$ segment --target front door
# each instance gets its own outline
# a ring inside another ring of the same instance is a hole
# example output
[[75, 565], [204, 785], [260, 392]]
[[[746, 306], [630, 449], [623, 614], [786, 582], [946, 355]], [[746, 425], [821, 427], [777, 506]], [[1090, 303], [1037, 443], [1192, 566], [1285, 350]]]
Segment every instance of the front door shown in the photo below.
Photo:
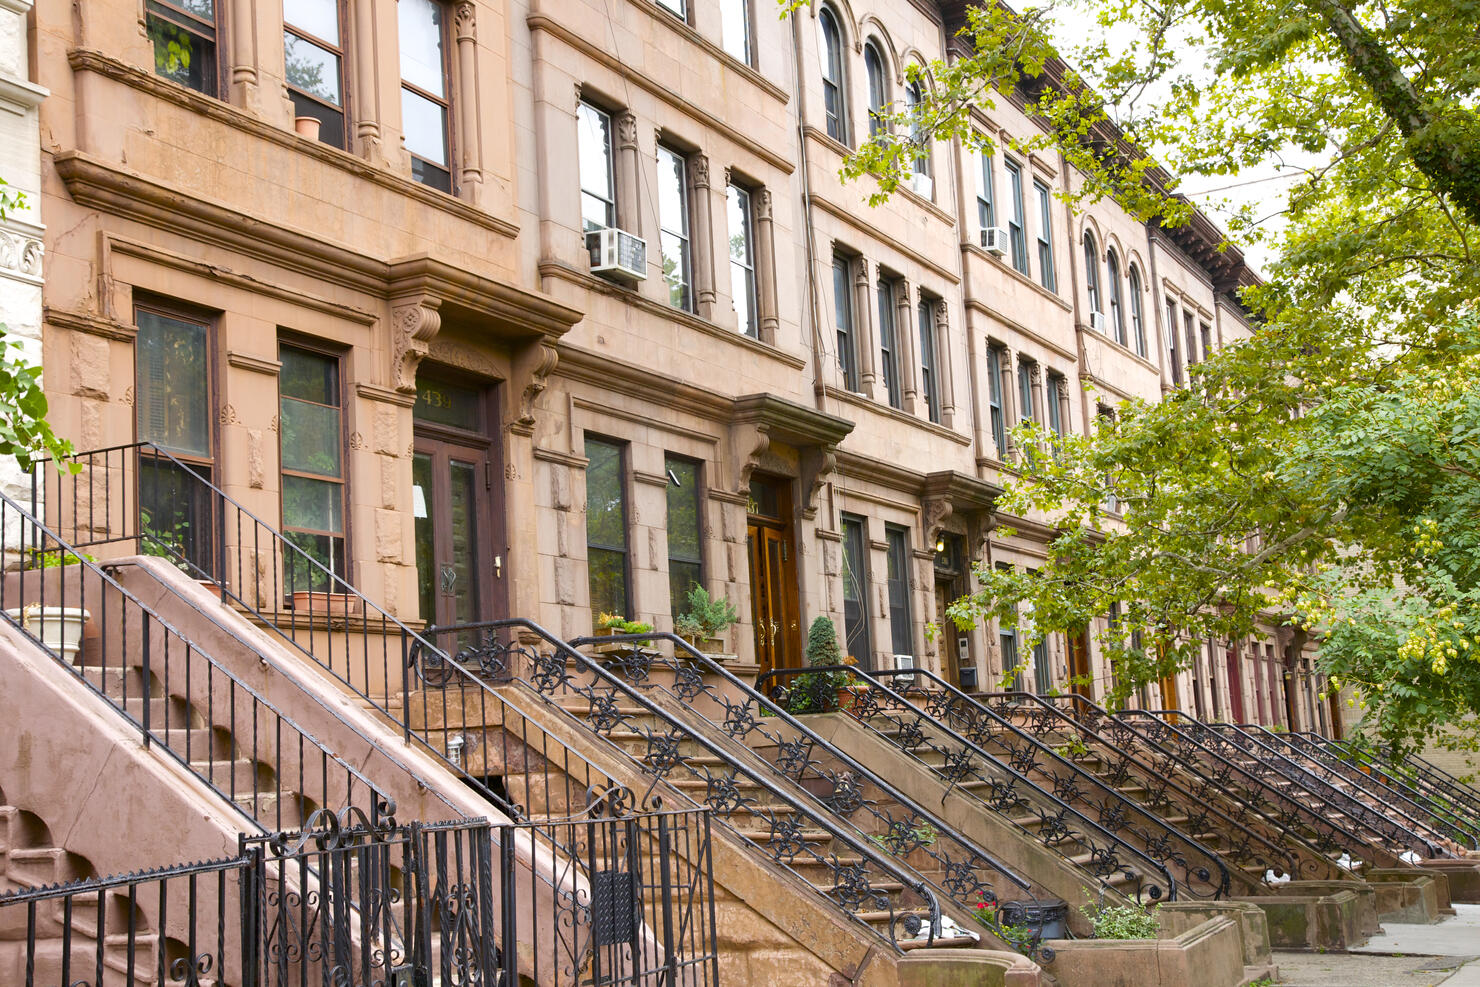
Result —
[[1072, 693], [1093, 700], [1092, 677], [1089, 663], [1087, 629], [1081, 628], [1067, 635], [1069, 676]]
[[936, 610], [934, 619], [938, 637], [941, 660], [942, 675], [952, 685], [960, 687], [960, 658], [955, 624], [947, 617], [947, 608], [952, 599], [954, 580], [938, 578], [935, 582], [935, 598]]
[[[418, 381], [413, 477], [413, 505], [420, 616], [428, 623], [442, 626], [493, 619], [502, 596], [504, 550], [496, 531], [497, 510], [493, 442], [482, 432], [484, 395], [475, 388], [426, 379]], [[447, 648], [453, 642], [433, 642]]]
[[1230, 709], [1230, 714], [1234, 723], [1245, 723], [1245, 713], [1243, 699], [1243, 686], [1239, 658], [1239, 649], [1235, 646], [1229, 646], [1226, 651], [1226, 666], [1228, 682]]
[[771, 669], [800, 667], [802, 663], [795, 560], [791, 537], [789, 485], [786, 481], [755, 478], [751, 485], [747, 536], [756, 663], [762, 676]]

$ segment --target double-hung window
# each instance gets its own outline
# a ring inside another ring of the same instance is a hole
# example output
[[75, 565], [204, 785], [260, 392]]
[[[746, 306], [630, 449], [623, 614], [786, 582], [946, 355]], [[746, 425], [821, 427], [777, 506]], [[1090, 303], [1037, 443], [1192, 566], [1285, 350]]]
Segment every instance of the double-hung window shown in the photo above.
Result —
[[402, 118], [405, 145], [412, 158], [412, 177], [419, 182], [448, 193], [452, 192], [451, 156], [445, 9], [437, 0], [397, 0], [400, 54]]
[[1144, 358], [1147, 354], [1147, 345], [1143, 313], [1142, 290], [1141, 276], [1138, 268], [1132, 263], [1128, 268], [1129, 276], [1130, 304], [1132, 327], [1135, 343], [1136, 353]]
[[1032, 381], [1033, 371], [1033, 364], [1026, 360], [1020, 360], [1017, 367], [1017, 372], [1019, 411], [1019, 421], [1024, 424], [1037, 422], [1037, 417], [1034, 406]]
[[302, 0], [284, 6], [284, 29], [285, 79], [296, 116], [312, 116], [320, 121], [319, 140], [337, 147], [347, 148], [343, 61], [344, 11], [340, 0]]
[[218, 7], [215, 0], [146, 0], [145, 7], [147, 33], [153, 47], [156, 74], [213, 98], [219, 94], [220, 70], [218, 59]]
[[1183, 383], [1182, 363], [1177, 342], [1178, 332], [1177, 308], [1175, 302], [1167, 301], [1167, 341], [1172, 379], [1174, 384], [1179, 386]]
[[823, 6], [818, 13], [820, 60], [827, 134], [832, 138], [844, 144], [848, 144], [847, 105], [845, 91], [841, 33], [836, 16], [830, 7]]
[[1015, 161], [1008, 159], [1005, 164], [1009, 180], [1009, 190], [1011, 198], [1011, 215], [1009, 221], [1009, 231], [1010, 247], [1013, 267], [1021, 273], [1026, 275], [1030, 273], [1026, 241], [1025, 216], [1023, 181], [1021, 166]]
[[694, 310], [694, 293], [692, 287], [692, 248], [690, 237], [688, 167], [686, 157], [670, 147], [659, 145], [657, 153], [661, 259], [665, 281], [669, 289], [669, 301], [673, 307], [686, 311]]
[[856, 392], [859, 388], [858, 371], [855, 350], [852, 293], [852, 265], [847, 257], [835, 254], [833, 260], [833, 288], [835, 307], [835, 323], [838, 367], [844, 388]]
[[280, 465], [282, 485], [282, 525], [286, 538], [305, 554], [288, 553], [284, 573], [287, 593], [334, 590], [329, 574], [345, 579], [345, 488], [343, 462], [344, 438], [339, 358], [322, 353], [285, 345], [280, 347]]
[[1197, 346], [1197, 337], [1195, 325], [1195, 319], [1192, 313], [1184, 310], [1184, 329], [1187, 348], [1186, 364], [1189, 369], [1199, 362]]
[[999, 458], [1006, 455], [1007, 444], [1003, 386], [1003, 350], [997, 346], [989, 346], [987, 350], [987, 368], [991, 432]]
[[934, 310], [938, 302], [928, 299], [922, 295], [918, 303], [917, 316], [920, 360], [921, 366], [921, 390], [929, 420], [938, 424], [941, 419], [941, 398], [939, 391]]
[[732, 298], [737, 317], [738, 328], [744, 334], [753, 338], [758, 337], [758, 298], [755, 265], [754, 223], [751, 193], [748, 189], [732, 183], [728, 187], [727, 209]]
[[1199, 328], [1201, 345], [1202, 359], [1207, 360], [1211, 354], [1212, 346], [1212, 340], [1211, 327], [1206, 323], [1200, 323]]
[[1052, 227], [1052, 193], [1045, 183], [1035, 180], [1034, 185], [1040, 212], [1037, 241], [1040, 284], [1050, 291], [1056, 291], [1056, 276], [1053, 252]]
[[693, 588], [702, 585], [701, 510], [703, 502], [699, 490], [700, 468], [698, 463], [690, 459], [669, 455], [664, 458], [667, 480], [667, 536], [671, 606], [671, 614], [676, 617], [686, 612], [688, 595]]
[[925, 129], [920, 118], [923, 104], [923, 90], [920, 81], [910, 82], [906, 89], [906, 98], [911, 117], [911, 140], [916, 149], [916, 154], [912, 162], [912, 171], [914, 178], [914, 191], [929, 198], [933, 198], [933, 183], [930, 179], [931, 173], [930, 136]]
[[865, 518], [842, 515], [842, 534], [843, 590], [846, 655], [855, 658], [860, 668], [873, 669], [873, 652], [870, 626], [868, 544]]
[[871, 41], [864, 47], [864, 58], [868, 95], [869, 133], [872, 138], [887, 131], [888, 123], [886, 118], [888, 98], [886, 80], [883, 60], [875, 43]]
[[581, 192], [581, 210], [583, 230], [587, 232], [616, 226], [615, 185], [613, 162], [612, 122], [609, 114], [583, 101], [578, 105], [577, 114], [579, 168]]
[[890, 625], [892, 655], [914, 655], [911, 619], [908, 533], [904, 527], [886, 526], [888, 612]]
[[896, 283], [880, 276], [877, 286], [877, 298], [881, 375], [890, 407], [902, 408], [899, 360], [895, 313]]
[[628, 547], [626, 523], [624, 463], [624, 446], [610, 441], [587, 437], [583, 446], [588, 463], [586, 470], [586, 512], [589, 590], [593, 618], [604, 613], [628, 617]]
[[[1001, 654], [1003, 676], [1015, 669], [1019, 662], [1016, 619], [1004, 618], [999, 621], [999, 645]], [[1015, 677], [1014, 691], [1027, 692], [1026, 682], [1022, 673], [1018, 672]], [[999, 562], [996, 566], [997, 571], [1010, 572], [1012, 567], [1008, 564]]]
[[985, 230], [996, 226], [995, 205], [995, 195], [993, 171], [993, 158], [988, 152], [982, 151], [979, 155], [979, 181], [977, 193], [979, 228]]
[[1100, 287], [1099, 265], [1096, 246], [1093, 235], [1086, 230], [1083, 239], [1083, 247], [1085, 263], [1085, 275], [1089, 309], [1092, 314], [1099, 314], [1103, 312]]
[[1107, 249], [1106, 269], [1109, 291], [1110, 312], [1112, 328], [1116, 342], [1123, 346], [1127, 344], [1126, 331], [1124, 318], [1122, 292], [1119, 260], [1114, 248]]
[[750, 6], [749, 0], [720, 0], [721, 44], [726, 53], [749, 66], [752, 62], [751, 39]]
[[1065, 378], [1057, 373], [1049, 372], [1046, 376], [1045, 401], [1047, 422], [1052, 432], [1060, 439], [1064, 437], [1066, 429], [1063, 412], [1060, 401], [1060, 396], [1065, 387]]

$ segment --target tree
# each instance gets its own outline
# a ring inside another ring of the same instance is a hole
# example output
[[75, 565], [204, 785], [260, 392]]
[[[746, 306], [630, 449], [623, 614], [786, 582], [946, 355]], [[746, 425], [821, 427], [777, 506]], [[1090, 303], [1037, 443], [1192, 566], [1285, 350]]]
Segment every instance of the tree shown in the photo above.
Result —
[[[0, 456], [13, 456], [23, 469], [29, 470], [39, 454], [61, 459], [73, 452], [71, 443], [57, 436], [46, 419], [48, 404], [40, 381], [41, 367], [30, 364], [23, 354], [24, 342], [8, 337], [6, 324], [0, 322]], [[0, 178], [0, 220], [24, 205], [24, 195], [13, 189]]]
[[[935, 83], [926, 101], [896, 110], [889, 128], [847, 159], [845, 176], [877, 181], [876, 202], [894, 192], [918, 150], [908, 134], [986, 144], [970, 124], [970, 107], [1013, 96], [1042, 124], [1041, 132], [1013, 142], [1021, 152], [1047, 148], [1062, 152], [1082, 181], [1063, 194], [1075, 206], [1110, 197], [1139, 217], [1172, 227], [1193, 212], [1177, 183], [1190, 177], [1236, 176], [1254, 166], [1295, 171], [1277, 226], [1245, 208], [1228, 217], [1231, 238], [1265, 243], [1275, 255], [1264, 283], [1241, 292], [1259, 327], [1251, 339], [1198, 366], [1189, 385], [1155, 406], [1132, 402], [1094, 436], [1065, 439], [1057, 456], [1029, 456], [1002, 505], [1011, 512], [1045, 511], [1060, 527], [1038, 575], [981, 571], [981, 592], [953, 609], [959, 620], [1030, 613], [1035, 632], [1075, 631], [1119, 605], [1117, 625], [1100, 636], [1118, 672], [1112, 700], [1187, 664], [1205, 639], [1239, 638], [1271, 619], [1320, 636], [1323, 667], [1369, 708], [1368, 723], [1390, 745], [1418, 743], [1450, 723], [1467, 722], [1470, 745], [1480, 704], [1480, 626], [1475, 533], [1480, 516], [1480, 333], [1475, 300], [1480, 299], [1480, 123], [1473, 97], [1480, 79], [1480, 38], [1470, 0], [1372, 1], [1054, 0], [1019, 14], [1000, 6], [969, 7], [959, 55], [909, 72]], [[1056, 49], [1052, 25], [1067, 10], [1090, 14], [1104, 31]], [[1049, 438], [1030, 428], [1018, 431], [1019, 446], [1031, 449]]]

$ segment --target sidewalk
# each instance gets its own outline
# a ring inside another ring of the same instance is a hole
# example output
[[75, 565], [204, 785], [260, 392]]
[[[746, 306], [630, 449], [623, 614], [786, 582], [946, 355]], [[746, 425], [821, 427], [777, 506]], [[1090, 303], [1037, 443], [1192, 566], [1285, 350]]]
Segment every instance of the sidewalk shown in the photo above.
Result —
[[1383, 923], [1385, 931], [1349, 953], [1319, 953], [1275, 951], [1274, 959], [1281, 973], [1281, 987], [1439, 987], [1480, 987], [1480, 904], [1456, 904], [1456, 915], [1433, 925], [1421, 924]]

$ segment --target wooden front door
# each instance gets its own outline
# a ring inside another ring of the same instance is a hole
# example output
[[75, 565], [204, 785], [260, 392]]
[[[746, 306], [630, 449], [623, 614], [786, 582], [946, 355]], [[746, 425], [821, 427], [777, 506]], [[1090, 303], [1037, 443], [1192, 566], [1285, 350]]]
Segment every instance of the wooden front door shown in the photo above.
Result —
[[1245, 723], [1245, 715], [1241, 674], [1237, 647], [1229, 646], [1226, 651], [1226, 663], [1230, 708], [1230, 714], [1234, 723]]
[[756, 662], [762, 675], [775, 668], [794, 668], [803, 665], [795, 554], [791, 536], [789, 482], [758, 477], [752, 480], [748, 511], [747, 538]]
[[1082, 628], [1068, 635], [1068, 660], [1071, 691], [1093, 701], [1092, 674], [1090, 667], [1087, 629]]
[[941, 662], [942, 676], [954, 686], [960, 687], [960, 660], [958, 636], [956, 626], [947, 615], [947, 608], [952, 599], [952, 595], [955, 584], [954, 580], [937, 578], [935, 582], [935, 612], [934, 621], [937, 628], [937, 638]]

